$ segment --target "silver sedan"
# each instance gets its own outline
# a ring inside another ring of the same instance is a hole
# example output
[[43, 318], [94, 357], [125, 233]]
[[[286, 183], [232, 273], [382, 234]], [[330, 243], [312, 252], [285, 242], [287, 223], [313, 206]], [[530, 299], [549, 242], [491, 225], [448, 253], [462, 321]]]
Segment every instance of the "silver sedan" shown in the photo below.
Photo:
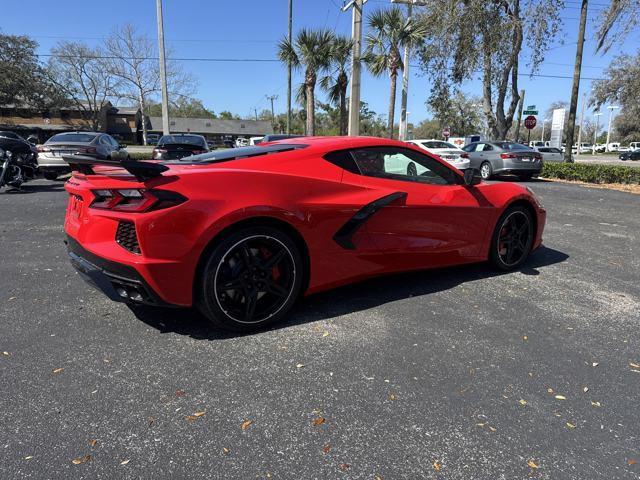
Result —
[[529, 147], [518, 143], [506, 141], [484, 141], [467, 144], [463, 149], [469, 155], [470, 167], [479, 170], [483, 179], [490, 179], [493, 175], [506, 174], [512, 174], [516, 175], [521, 179], [525, 180], [537, 175], [541, 172], [543, 163], [541, 154], [535, 151]]

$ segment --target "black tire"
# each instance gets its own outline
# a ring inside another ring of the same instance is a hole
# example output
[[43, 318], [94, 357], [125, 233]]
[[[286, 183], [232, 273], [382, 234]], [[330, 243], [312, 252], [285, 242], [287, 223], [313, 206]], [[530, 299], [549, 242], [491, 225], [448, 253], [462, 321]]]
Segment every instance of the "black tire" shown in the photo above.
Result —
[[46, 171], [43, 174], [44, 178], [52, 181], [57, 179], [58, 178], [58, 174], [56, 172]]
[[483, 180], [490, 180], [493, 175], [493, 171], [491, 163], [487, 161], [486, 161], [481, 164], [480, 169], [480, 173]]
[[[215, 246], [206, 259], [198, 282], [197, 303], [199, 310], [217, 327], [238, 332], [245, 332], [263, 328], [284, 318], [300, 296], [304, 275], [304, 264], [301, 254], [294, 241], [287, 234], [275, 228], [258, 226], [245, 228], [232, 233]], [[221, 288], [224, 285], [229, 285], [228, 289]]]
[[534, 239], [534, 223], [533, 218], [528, 209], [522, 206], [514, 206], [506, 210], [501, 216], [496, 225], [490, 245], [489, 260], [494, 267], [500, 270], [507, 271], [516, 269], [525, 262], [531, 250]]

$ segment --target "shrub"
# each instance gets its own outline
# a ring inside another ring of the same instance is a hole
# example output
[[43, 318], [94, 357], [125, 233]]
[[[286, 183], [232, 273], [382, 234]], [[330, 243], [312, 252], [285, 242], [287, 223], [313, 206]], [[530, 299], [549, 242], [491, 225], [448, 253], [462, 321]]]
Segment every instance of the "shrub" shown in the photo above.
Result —
[[544, 163], [541, 177], [580, 181], [591, 183], [613, 183], [640, 184], [640, 168], [611, 165], [583, 164], [575, 163]]

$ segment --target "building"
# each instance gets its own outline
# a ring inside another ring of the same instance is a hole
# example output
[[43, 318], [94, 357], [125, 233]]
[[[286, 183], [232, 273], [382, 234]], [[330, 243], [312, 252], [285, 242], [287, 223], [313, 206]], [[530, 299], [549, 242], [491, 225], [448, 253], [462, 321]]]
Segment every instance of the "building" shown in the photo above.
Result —
[[[197, 118], [170, 118], [169, 125], [171, 133], [190, 133], [202, 135], [208, 140], [219, 143], [226, 139], [234, 140], [239, 137], [249, 138], [253, 136], [262, 136], [273, 133], [273, 128], [270, 121], [252, 120], [232, 120]], [[162, 134], [162, 117], [148, 117], [148, 133], [153, 133]]]
[[[87, 131], [92, 129], [90, 120], [86, 119], [86, 112], [75, 105], [42, 111], [28, 106], [12, 105], [2, 105], [0, 109], [0, 130], [14, 131], [24, 137], [35, 136], [39, 143], [43, 143], [54, 134], [67, 131]], [[205, 136], [209, 140], [219, 144], [226, 139], [234, 140], [239, 137], [263, 136], [274, 132], [270, 121], [209, 119], [203, 118], [170, 118], [170, 131], [176, 133], [193, 133]], [[134, 107], [119, 107], [107, 102], [99, 114], [99, 131], [108, 133], [121, 142], [129, 144], [143, 144], [140, 108]], [[162, 117], [146, 117], [147, 133], [162, 134]]]

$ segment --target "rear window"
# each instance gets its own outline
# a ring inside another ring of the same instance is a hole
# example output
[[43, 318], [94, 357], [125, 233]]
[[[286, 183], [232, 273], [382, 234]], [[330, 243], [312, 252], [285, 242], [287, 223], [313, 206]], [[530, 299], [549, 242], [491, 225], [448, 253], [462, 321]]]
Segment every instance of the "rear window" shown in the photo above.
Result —
[[166, 135], [161, 137], [158, 143], [159, 145], [168, 144], [182, 144], [202, 146], [206, 146], [205, 138], [195, 135]]
[[456, 149], [458, 148], [449, 143], [441, 141], [428, 141], [426, 142], [422, 142], [423, 146], [427, 148], [434, 149]]
[[95, 139], [98, 134], [90, 133], [62, 133], [53, 136], [45, 143], [60, 142], [87, 143], [91, 142]]
[[529, 147], [518, 143], [512, 142], [496, 142], [495, 144], [499, 147], [504, 150], [515, 151], [524, 151], [533, 150]]

